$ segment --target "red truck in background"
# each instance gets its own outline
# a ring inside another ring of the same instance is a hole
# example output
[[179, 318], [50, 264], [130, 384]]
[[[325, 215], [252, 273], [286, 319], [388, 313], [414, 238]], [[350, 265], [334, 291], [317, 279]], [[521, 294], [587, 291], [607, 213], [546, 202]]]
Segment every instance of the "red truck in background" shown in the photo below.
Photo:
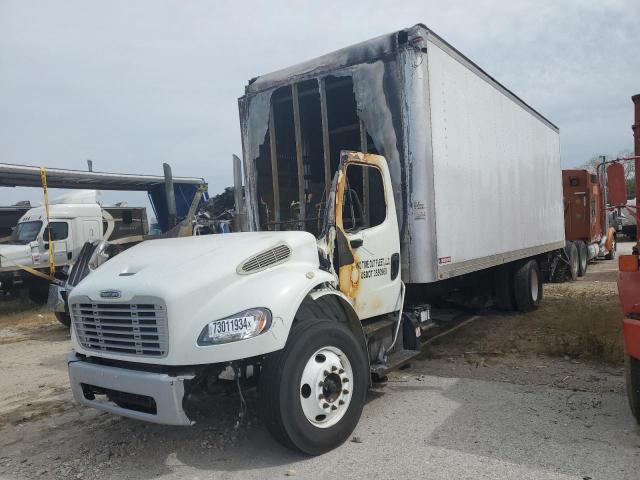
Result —
[[[618, 288], [621, 305], [624, 313], [623, 330], [626, 354], [626, 361], [625, 368], [627, 389], [629, 401], [632, 412], [636, 419], [640, 424], [640, 266], [639, 255], [640, 239], [630, 255], [620, 255], [619, 260]], [[634, 157], [627, 160], [635, 160], [635, 191], [640, 192], [640, 177], [638, 173], [640, 169], [640, 95], [636, 95], [631, 98], [634, 104], [635, 118], [633, 127], [635, 150]], [[636, 218], [638, 218], [638, 208], [640, 201], [636, 194]]]
[[566, 249], [569, 258], [568, 275], [574, 281], [576, 276], [585, 276], [589, 262], [599, 257], [603, 257], [608, 260], [615, 258], [616, 248], [615, 229], [608, 225], [604, 182], [600, 167], [596, 175], [587, 170], [562, 170], [563, 186]]

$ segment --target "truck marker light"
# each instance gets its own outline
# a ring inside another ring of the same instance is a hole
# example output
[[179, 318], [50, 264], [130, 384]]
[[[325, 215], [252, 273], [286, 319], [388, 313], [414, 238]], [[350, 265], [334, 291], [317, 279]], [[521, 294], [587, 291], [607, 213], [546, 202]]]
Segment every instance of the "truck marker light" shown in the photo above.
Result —
[[639, 263], [637, 255], [623, 255], [619, 257], [619, 271], [624, 272], [635, 272], [639, 270]]

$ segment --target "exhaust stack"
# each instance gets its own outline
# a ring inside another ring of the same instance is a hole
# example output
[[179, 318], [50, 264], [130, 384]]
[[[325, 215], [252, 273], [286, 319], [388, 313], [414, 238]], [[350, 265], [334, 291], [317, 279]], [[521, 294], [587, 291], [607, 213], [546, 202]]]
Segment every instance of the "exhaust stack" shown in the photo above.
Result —
[[[640, 93], [631, 97], [634, 104], [634, 124], [632, 128], [634, 135], [634, 139], [635, 171], [635, 185], [636, 207], [636, 228], [640, 228], [640, 213], [638, 209], [640, 206], [640, 131]], [[640, 238], [637, 234], [637, 249], [640, 250]]]
[[234, 220], [234, 231], [243, 231], [245, 228], [245, 212], [243, 188], [242, 173], [242, 163], [239, 157], [233, 154], [233, 166], [234, 188], [234, 201], [235, 205]]
[[170, 165], [167, 163], [163, 163], [164, 176], [165, 180], [165, 192], [167, 205], [168, 219], [168, 230], [172, 229], [177, 223], [177, 212], [173, 182], [172, 171]]

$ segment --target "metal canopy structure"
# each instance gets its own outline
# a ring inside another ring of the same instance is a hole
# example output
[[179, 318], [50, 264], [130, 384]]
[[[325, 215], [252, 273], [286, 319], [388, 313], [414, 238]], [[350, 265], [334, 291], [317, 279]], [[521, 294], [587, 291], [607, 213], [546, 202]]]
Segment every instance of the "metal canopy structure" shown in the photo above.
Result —
[[[146, 191], [148, 195], [159, 225], [162, 231], [166, 231], [173, 226], [174, 220], [184, 218], [188, 213], [195, 195], [199, 192], [204, 192], [200, 202], [207, 200], [207, 183], [203, 178], [191, 177], [171, 177], [169, 184], [165, 176], [124, 174], [53, 168], [46, 168], [47, 188], [129, 191]], [[40, 167], [0, 163], [0, 187], [42, 187], [40, 172]], [[167, 193], [172, 191], [171, 202], [176, 204], [174, 208], [167, 199]], [[166, 185], [172, 185], [172, 189]]]
[[[108, 190], [139, 191], [150, 191], [165, 184], [165, 177], [153, 175], [140, 175], [98, 172], [53, 168], [46, 168], [47, 184], [49, 188]], [[42, 187], [39, 167], [0, 163], [0, 187]], [[207, 186], [204, 178], [190, 177], [173, 177], [173, 183], [182, 185]]]

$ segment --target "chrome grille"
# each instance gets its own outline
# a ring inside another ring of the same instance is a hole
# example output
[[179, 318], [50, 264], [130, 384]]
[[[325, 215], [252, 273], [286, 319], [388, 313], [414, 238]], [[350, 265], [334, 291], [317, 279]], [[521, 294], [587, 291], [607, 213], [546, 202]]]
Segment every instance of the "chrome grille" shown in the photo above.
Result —
[[270, 248], [251, 257], [244, 262], [238, 267], [237, 272], [241, 274], [246, 274], [253, 273], [284, 262], [291, 256], [291, 250], [288, 245], [282, 244], [275, 247]]
[[77, 303], [71, 304], [71, 312], [77, 337], [80, 344], [87, 349], [117, 354], [156, 357], [163, 357], [167, 355], [168, 349], [168, 331], [165, 305], [158, 303]]

